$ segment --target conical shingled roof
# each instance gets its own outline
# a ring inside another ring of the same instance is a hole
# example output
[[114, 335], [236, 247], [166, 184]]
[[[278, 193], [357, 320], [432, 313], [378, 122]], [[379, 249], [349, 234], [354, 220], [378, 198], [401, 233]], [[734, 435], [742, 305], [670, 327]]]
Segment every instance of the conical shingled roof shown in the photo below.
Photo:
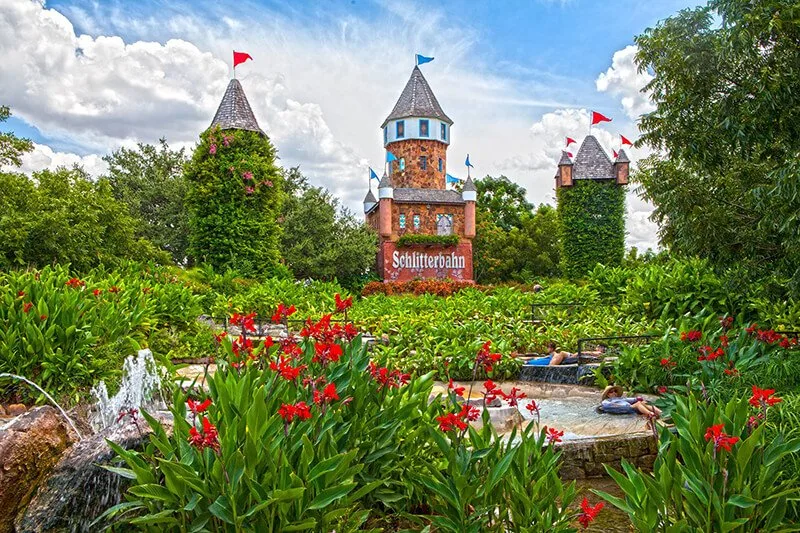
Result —
[[364, 199], [363, 203], [376, 203], [377, 201], [371, 189], [370, 188], [367, 194]]
[[562, 151], [562, 155], [561, 158], [558, 163], [558, 166], [568, 165], [572, 165], [573, 163], [566, 151]]
[[382, 129], [391, 120], [409, 117], [435, 118], [452, 125], [453, 121], [445, 114], [419, 68], [415, 67], [407, 84], [392, 111], [381, 126]]
[[476, 192], [477, 190], [475, 185], [471, 177], [468, 177], [463, 187], [462, 191], [467, 192]]
[[259, 126], [253, 113], [246, 96], [240, 83], [237, 79], [232, 79], [229, 84], [221, 101], [210, 127], [218, 126], [221, 130], [228, 130], [235, 129], [253, 131], [266, 135]]
[[590, 135], [584, 139], [574, 160], [573, 173], [573, 179], [615, 179], [613, 164], [611, 160], [594, 136]]
[[616, 162], [622, 163], [627, 162], [629, 163], [630, 161], [626, 153], [625, 153], [623, 149], [620, 149], [617, 155], [617, 157], [615, 161]]
[[391, 188], [393, 187], [391, 179], [389, 175], [385, 173], [384, 174], [382, 178], [379, 183], [379, 189], [386, 188]]

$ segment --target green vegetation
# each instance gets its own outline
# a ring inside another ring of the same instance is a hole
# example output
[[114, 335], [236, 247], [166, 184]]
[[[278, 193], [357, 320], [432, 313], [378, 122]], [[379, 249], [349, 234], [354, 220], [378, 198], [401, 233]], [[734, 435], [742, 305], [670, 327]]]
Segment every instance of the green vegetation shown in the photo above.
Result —
[[404, 247], [416, 245], [439, 246], [454, 246], [458, 244], [460, 239], [458, 235], [438, 235], [416, 234], [404, 234], [397, 242], [397, 247]]

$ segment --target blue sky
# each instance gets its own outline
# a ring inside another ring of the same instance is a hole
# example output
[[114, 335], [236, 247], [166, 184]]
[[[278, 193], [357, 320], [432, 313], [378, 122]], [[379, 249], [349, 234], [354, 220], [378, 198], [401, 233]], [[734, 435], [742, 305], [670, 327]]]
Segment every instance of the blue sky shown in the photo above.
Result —
[[[383, 153], [379, 127], [408, 79], [415, 52], [437, 57], [422, 69], [446, 112], [455, 120], [449, 161], [462, 161], [468, 151], [478, 173], [507, 175], [527, 188], [532, 202], [552, 202], [552, 174], [566, 134], [579, 139], [585, 135], [589, 109], [596, 109], [616, 118], [610, 126], [596, 131], [609, 154], [619, 133], [636, 138], [636, 114], [649, 110], [647, 100], [638, 91], [647, 79], [635, 71], [633, 36], [680, 9], [697, 4], [686, 0], [633, 1], [551, 0], [488, 2], [330, 1], [326, 2], [90, 1], [49, 0], [44, 7], [30, 0], [0, 1], [0, 54], [7, 59], [0, 68], [0, 85], [8, 92], [1, 97], [16, 116], [0, 127], [30, 138], [40, 145], [23, 170], [77, 162], [102, 175], [101, 157], [116, 148], [165, 137], [174, 146], [190, 147], [210, 121], [230, 75], [230, 49], [248, 51], [255, 59], [236, 70], [260, 122], [275, 143], [285, 165], [299, 165], [313, 183], [326, 186], [354, 211], [365, 193], [367, 165], [380, 169]], [[654, 243], [654, 228], [628, 228], [640, 245]], [[639, 217], [632, 224], [644, 224], [646, 207], [633, 198], [628, 209]], [[451, 164], [452, 173], [459, 175], [463, 169]]]

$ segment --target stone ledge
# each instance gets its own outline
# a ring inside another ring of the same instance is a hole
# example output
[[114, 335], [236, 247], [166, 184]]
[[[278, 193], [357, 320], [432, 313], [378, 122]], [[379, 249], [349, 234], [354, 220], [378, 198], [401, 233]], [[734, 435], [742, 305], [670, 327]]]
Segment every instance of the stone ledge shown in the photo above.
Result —
[[602, 476], [606, 475], [604, 465], [612, 466], [617, 470], [621, 469], [621, 460], [625, 459], [637, 467], [647, 471], [651, 470], [655, 461], [658, 449], [658, 444], [650, 431], [622, 436], [604, 437], [565, 441], [556, 445], [562, 453], [562, 462], [560, 472], [560, 477], [566, 480], [579, 479]]

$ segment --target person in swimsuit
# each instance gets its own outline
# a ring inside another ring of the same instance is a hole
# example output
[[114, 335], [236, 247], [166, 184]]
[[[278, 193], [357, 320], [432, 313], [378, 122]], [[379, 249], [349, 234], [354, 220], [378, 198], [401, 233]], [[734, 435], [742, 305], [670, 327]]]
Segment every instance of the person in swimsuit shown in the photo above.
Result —
[[624, 397], [622, 387], [614, 385], [610, 385], [605, 388], [601, 397], [601, 405], [603, 412], [611, 414], [639, 414], [660, 417], [662, 411], [654, 406], [649, 404], [641, 397]]

